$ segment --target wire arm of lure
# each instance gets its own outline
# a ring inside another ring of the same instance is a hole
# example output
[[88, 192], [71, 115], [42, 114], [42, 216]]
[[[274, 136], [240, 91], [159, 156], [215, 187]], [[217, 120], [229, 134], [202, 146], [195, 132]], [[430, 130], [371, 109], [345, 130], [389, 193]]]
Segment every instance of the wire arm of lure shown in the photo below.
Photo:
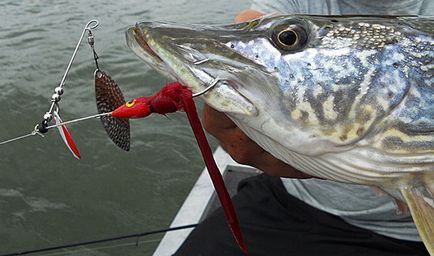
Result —
[[88, 42], [93, 52], [96, 65], [99, 70], [97, 61], [98, 57], [94, 49], [94, 37], [91, 31], [99, 26], [99, 22], [96, 20], [90, 20], [84, 27], [82, 32], [71, 57], [61, 80], [58, 86], [54, 89], [54, 93], [51, 97], [51, 104], [49, 110], [44, 114], [42, 122], [36, 125], [33, 131], [30, 133], [0, 142], [0, 146], [1, 145], [20, 140], [31, 136], [38, 135], [43, 136], [49, 129], [63, 125], [68, 123], [72, 123], [93, 118], [98, 118], [102, 116], [108, 115], [112, 113], [103, 113], [86, 117], [76, 119], [64, 122], [49, 126], [49, 122], [53, 119], [53, 112], [55, 111], [59, 112], [59, 103], [61, 99], [61, 95], [64, 93], [63, 87], [68, 74], [72, 65], [74, 61], [79, 48], [83, 40], [84, 36], [87, 31], [88, 35]]
[[67, 67], [61, 81], [59, 85], [59, 87], [63, 87], [64, 83], [69, 72], [71, 66], [74, 60], [81, 43], [84, 37], [84, 35], [86, 31], [91, 35], [92, 35], [91, 30], [97, 28], [99, 24], [100, 23], [96, 20], [90, 20], [85, 26], [83, 30], [79, 40], [72, 55]]
[[58, 124], [51, 125], [46, 127], [48, 129], [54, 128], [59, 126], [73, 123], [80, 122], [86, 120], [95, 118], [99, 118], [103, 116], [107, 116], [111, 115], [111, 112], [107, 112], [109, 113], [104, 113], [96, 114], [88, 116], [75, 119], [67, 121], [62, 122]]
[[[54, 108], [58, 103], [61, 99], [61, 96], [64, 92], [63, 87], [68, 74], [80, 46], [86, 32], [88, 32], [89, 36], [89, 45], [91, 40], [93, 41], [93, 36], [91, 30], [97, 28], [100, 23], [96, 20], [90, 20], [85, 26], [78, 41], [71, 57], [68, 64], [63, 76], [57, 88], [55, 88], [54, 93], [51, 98], [52, 102], [48, 111], [44, 114], [42, 122], [38, 126], [38, 130], [40, 133], [44, 133], [48, 131], [47, 127], [49, 122], [52, 121]], [[92, 50], [93, 48], [93, 44], [91, 44]]]

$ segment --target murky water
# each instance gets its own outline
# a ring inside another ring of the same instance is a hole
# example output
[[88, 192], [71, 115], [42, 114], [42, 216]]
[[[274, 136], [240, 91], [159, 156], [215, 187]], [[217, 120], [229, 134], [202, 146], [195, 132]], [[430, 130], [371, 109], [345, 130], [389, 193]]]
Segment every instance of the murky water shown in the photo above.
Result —
[[[68, 126], [82, 155], [82, 160], [75, 160], [65, 147], [56, 131], [52, 130], [43, 138], [35, 136], [18, 142], [0, 146], [0, 254], [147, 231], [168, 226], [203, 167], [197, 146], [183, 114], [173, 114], [168, 118], [157, 116], [132, 122], [132, 147], [130, 152], [121, 151], [109, 140], [98, 119]], [[198, 1], [176, 0], [165, 1], [115, 0], [72, 1], [37, 0], [27, 1], [4, 0], [0, 2], [0, 114], [0, 141], [30, 132], [49, 107], [52, 91], [59, 83], [82, 29], [88, 20], [95, 18], [100, 21], [100, 25], [94, 33], [96, 49], [100, 56], [101, 68], [111, 74], [121, 87], [127, 99], [152, 93], [168, 81], [143, 63], [125, 46], [124, 30], [139, 20], [154, 20], [184, 23], [229, 23], [235, 14], [249, 5], [246, 0], [235, 3], [228, 0], [218, 1], [210, 0]], [[96, 113], [93, 83], [94, 64], [89, 46], [84, 41], [70, 72], [61, 104], [62, 118], [66, 120]], [[150, 255], [162, 236], [142, 237], [140, 246], [118, 246], [125, 243], [136, 243], [132, 240], [100, 245], [106, 248], [60, 251], [60, 255]]]

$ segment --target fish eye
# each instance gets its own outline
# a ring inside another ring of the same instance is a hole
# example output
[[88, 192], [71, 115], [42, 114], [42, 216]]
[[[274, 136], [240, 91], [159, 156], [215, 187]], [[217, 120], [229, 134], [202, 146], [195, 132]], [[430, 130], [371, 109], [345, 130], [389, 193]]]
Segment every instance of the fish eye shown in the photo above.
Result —
[[277, 26], [272, 30], [271, 37], [272, 42], [278, 47], [282, 50], [287, 51], [294, 51], [298, 50], [302, 48], [306, 45], [307, 39], [307, 33], [304, 29], [300, 24], [292, 24], [284, 23]]
[[277, 39], [279, 43], [280, 44], [286, 47], [290, 47], [294, 46], [297, 42], [298, 40], [298, 36], [296, 32], [291, 29], [287, 29], [282, 31], [277, 35]]
[[133, 100], [130, 101], [125, 104], [126, 106], [126, 107], [130, 108], [130, 107], [134, 106], [135, 102], [134, 98]]

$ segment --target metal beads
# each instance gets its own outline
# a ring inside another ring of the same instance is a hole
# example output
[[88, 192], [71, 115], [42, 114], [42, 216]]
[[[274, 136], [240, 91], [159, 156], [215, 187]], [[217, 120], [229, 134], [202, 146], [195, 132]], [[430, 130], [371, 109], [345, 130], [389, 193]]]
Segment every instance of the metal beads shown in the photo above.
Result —
[[61, 98], [59, 94], [55, 93], [54, 93], [51, 98], [52, 98], [52, 101], [57, 102], [59, 102]]
[[54, 91], [55, 91], [56, 94], [61, 95], [62, 95], [64, 91], [62, 87], [58, 86], [60, 87], [56, 87]]
[[47, 112], [46, 112], [43, 117], [43, 119], [48, 121], [49, 123], [51, 121], [53, 116], [52, 115], [51, 113]]

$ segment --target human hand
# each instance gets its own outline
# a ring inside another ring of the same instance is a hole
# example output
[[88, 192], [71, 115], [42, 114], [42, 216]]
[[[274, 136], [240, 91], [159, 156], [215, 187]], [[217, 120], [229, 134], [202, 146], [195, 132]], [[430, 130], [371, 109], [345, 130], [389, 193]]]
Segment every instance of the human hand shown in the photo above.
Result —
[[234, 19], [235, 22], [238, 23], [247, 21], [255, 19], [260, 17], [266, 14], [256, 11], [257, 10], [248, 9], [239, 13]]
[[252, 140], [223, 113], [213, 109], [207, 105], [205, 105], [202, 113], [204, 128], [209, 133], [219, 140], [220, 144], [236, 162], [252, 166], [264, 172], [269, 175], [293, 178], [311, 178], [311, 176], [299, 171], [293, 167], [272, 156], [272, 155], [263, 149]]

